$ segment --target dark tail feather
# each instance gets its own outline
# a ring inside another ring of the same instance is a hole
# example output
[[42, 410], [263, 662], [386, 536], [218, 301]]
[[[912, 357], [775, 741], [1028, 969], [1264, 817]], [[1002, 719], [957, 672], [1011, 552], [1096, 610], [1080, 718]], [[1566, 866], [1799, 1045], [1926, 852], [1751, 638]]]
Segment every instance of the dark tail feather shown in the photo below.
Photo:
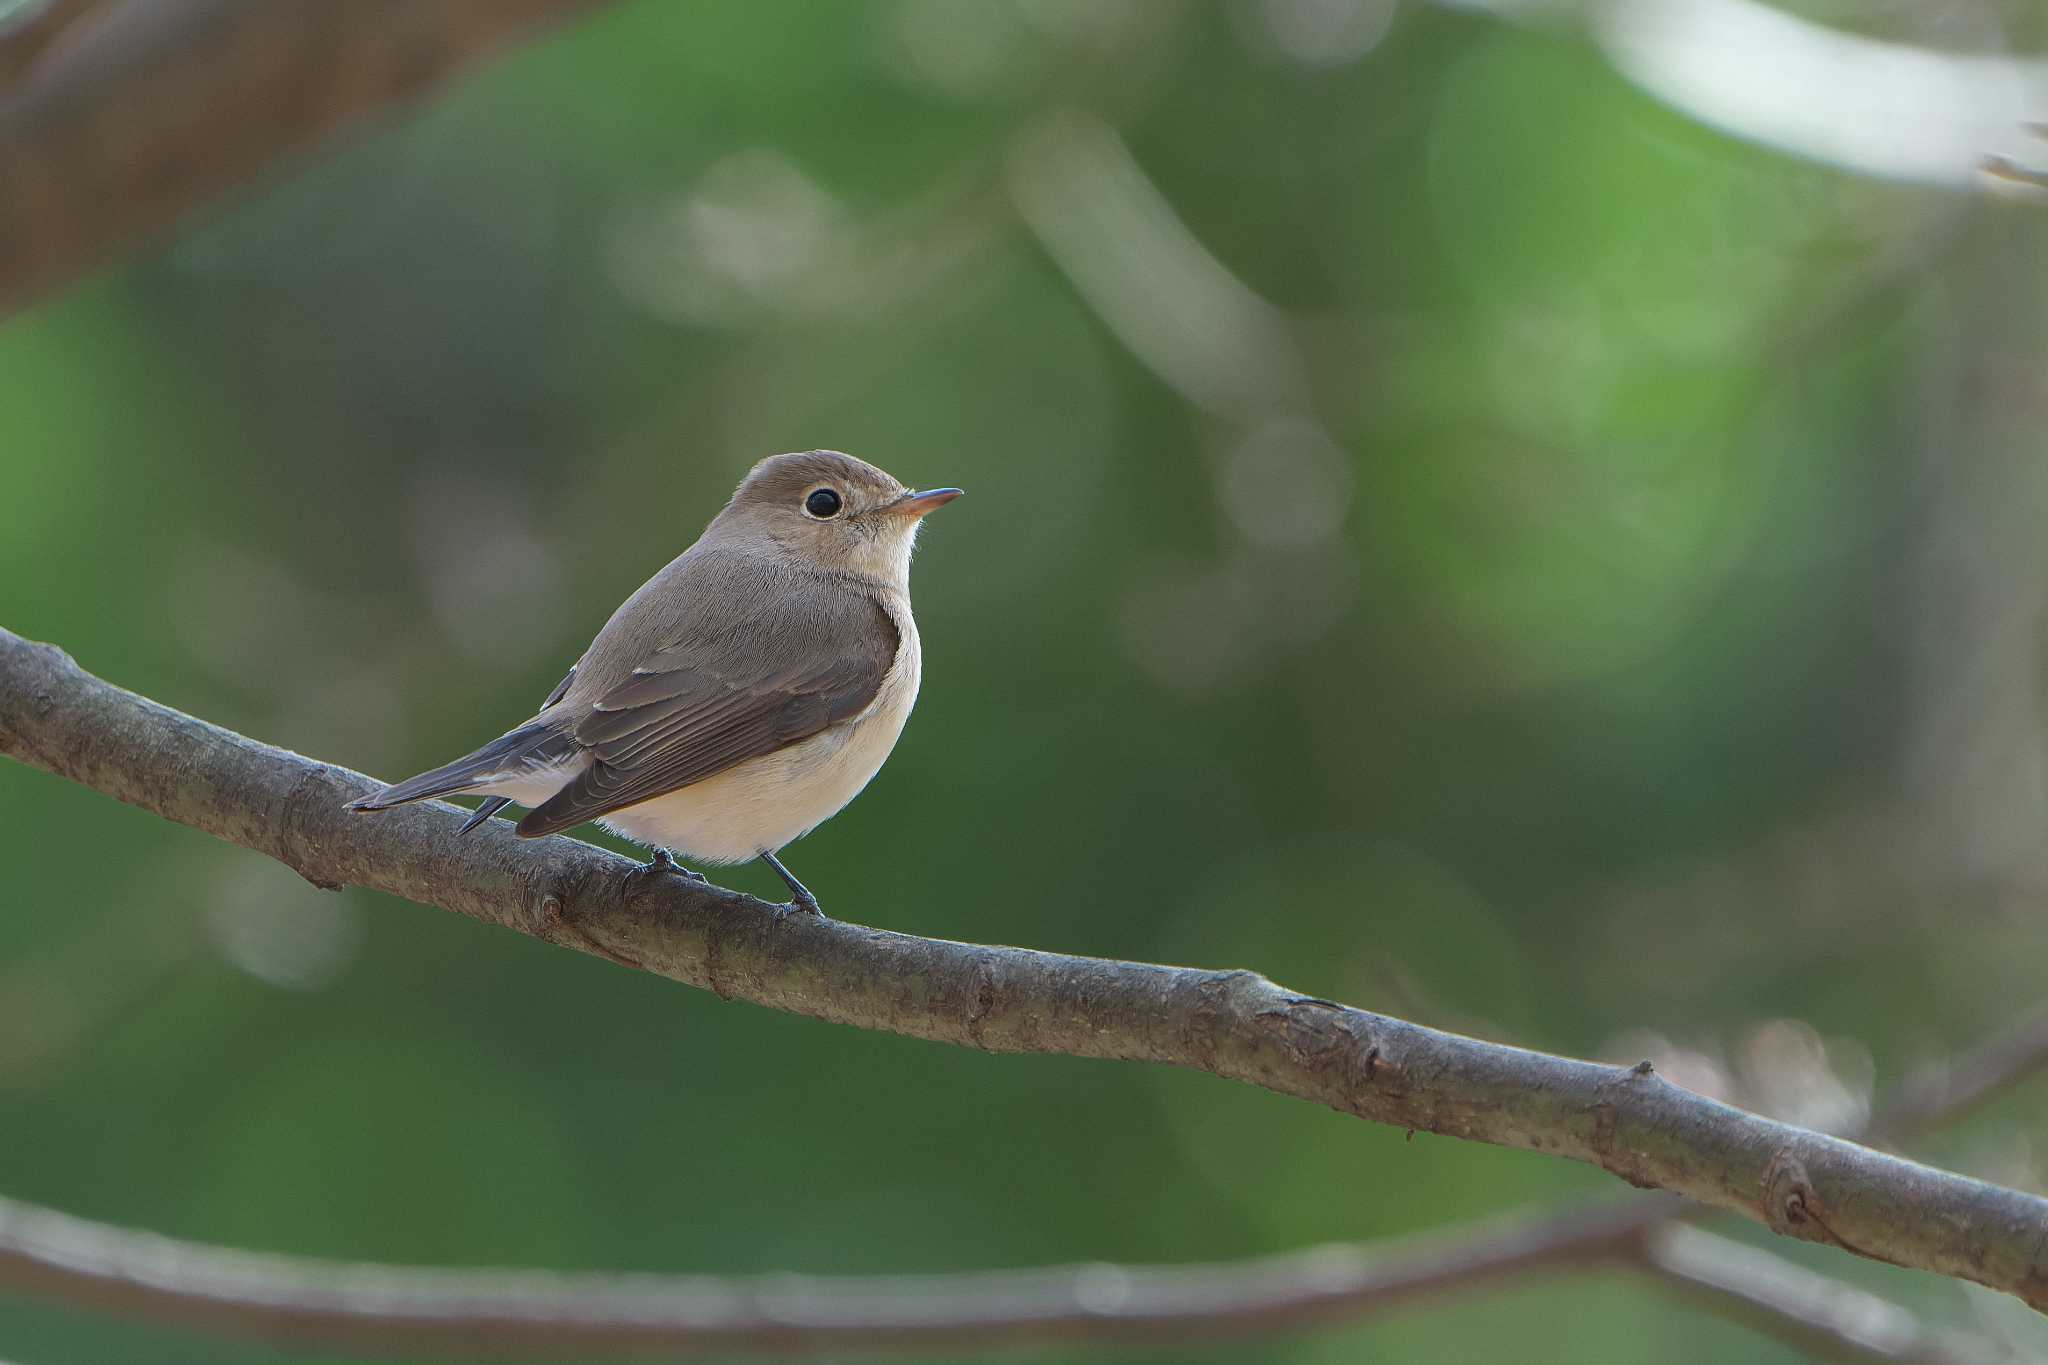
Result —
[[555, 756], [568, 757], [572, 744], [549, 726], [536, 722], [515, 730], [453, 762], [351, 802], [350, 810], [375, 811], [413, 801], [461, 792], [522, 760], [546, 760]]
[[466, 835], [486, 822], [504, 807], [512, 803], [510, 798], [497, 796], [484, 799], [458, 831], [458, 836]]

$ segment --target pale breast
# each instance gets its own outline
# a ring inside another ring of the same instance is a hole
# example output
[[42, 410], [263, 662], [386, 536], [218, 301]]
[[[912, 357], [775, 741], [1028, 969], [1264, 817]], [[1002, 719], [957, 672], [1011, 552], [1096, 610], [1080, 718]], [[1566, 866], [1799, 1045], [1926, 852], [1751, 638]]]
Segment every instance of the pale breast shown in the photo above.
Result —
[[914, 704], [921, 679], [921, 645], [906, 603], [888, 605], [901, 637], [897, 656], [872, 702], [860, 715], [780, 751], [744, 762], [704, 780], [605, 816], [601, 823], [638, 843], [670, 848], [707, 864], [741, 862], [784, 847], [839, 811], [868, 784], [894, 748]]

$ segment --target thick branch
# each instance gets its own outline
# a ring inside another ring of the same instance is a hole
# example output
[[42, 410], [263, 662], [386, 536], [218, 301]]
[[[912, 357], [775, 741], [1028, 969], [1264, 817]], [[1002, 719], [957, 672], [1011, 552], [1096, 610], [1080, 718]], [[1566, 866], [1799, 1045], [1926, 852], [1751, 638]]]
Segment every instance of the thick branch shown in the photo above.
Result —
[[14, 87], [0, 90], [0, 314], [13, 310], [205, 205], [264, 168], [451, 77], [465, 66], [548, 23], [581, 12], [597, 0], [171, 0], [107, 0], [90, 6], [65, 0], [41, 24], [17, 26], [18, 46], [32, 50], [27, 69]]
[[282, 861], [321, 886], [366, 885], [580, 950], [597, 952], [721, 995], [841, 1023], [978, 1048], [1165, 1063], [1211, 1072], [1390, 1125], [1564, 1156], [1746, 1216], [1784, 1234], [1987, 1285], [2048, 1308], [2048, 1202], [1740, 1111], [1670, 1085], [1645, 1068], [1622, 1069], [1491, 1044], [1289, 992], [1250, 971], [1202, 971], [931, 940], [799, 916], [778, 919], [762, 902], [714, 886], [627, 876], [629, 861], [564, 837], [526, 843], [497, 828], [459, 839], [451, 807], [424, 805], [364, 818], [342, 807], [372, 785], [363, 777], [243, 738], [96, 680], [58, 651], [0, 631], [0, 752]]

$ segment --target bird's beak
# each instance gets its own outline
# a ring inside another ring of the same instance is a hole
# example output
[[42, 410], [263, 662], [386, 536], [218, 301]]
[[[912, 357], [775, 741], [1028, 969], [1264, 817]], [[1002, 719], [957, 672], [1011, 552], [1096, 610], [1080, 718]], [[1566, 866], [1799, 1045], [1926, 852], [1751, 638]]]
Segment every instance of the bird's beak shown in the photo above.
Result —
[[933, 489], [907, 493], [886, 506], [883, 511], [919, 518], [962, 495], [964, 490], [951, 487]]

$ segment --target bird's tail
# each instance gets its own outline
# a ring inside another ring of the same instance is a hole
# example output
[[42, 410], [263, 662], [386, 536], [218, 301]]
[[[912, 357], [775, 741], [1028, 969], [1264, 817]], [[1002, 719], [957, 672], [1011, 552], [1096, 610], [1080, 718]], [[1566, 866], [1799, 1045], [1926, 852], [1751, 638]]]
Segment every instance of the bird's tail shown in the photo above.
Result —
[[465, 792], [519, 767], [540, 766], [572, 756], [574, 744], [550, 726], [538, 720], [518, 728], [455, 761], [350, 802], [350, 810], [375, 811], [423, 799]]

